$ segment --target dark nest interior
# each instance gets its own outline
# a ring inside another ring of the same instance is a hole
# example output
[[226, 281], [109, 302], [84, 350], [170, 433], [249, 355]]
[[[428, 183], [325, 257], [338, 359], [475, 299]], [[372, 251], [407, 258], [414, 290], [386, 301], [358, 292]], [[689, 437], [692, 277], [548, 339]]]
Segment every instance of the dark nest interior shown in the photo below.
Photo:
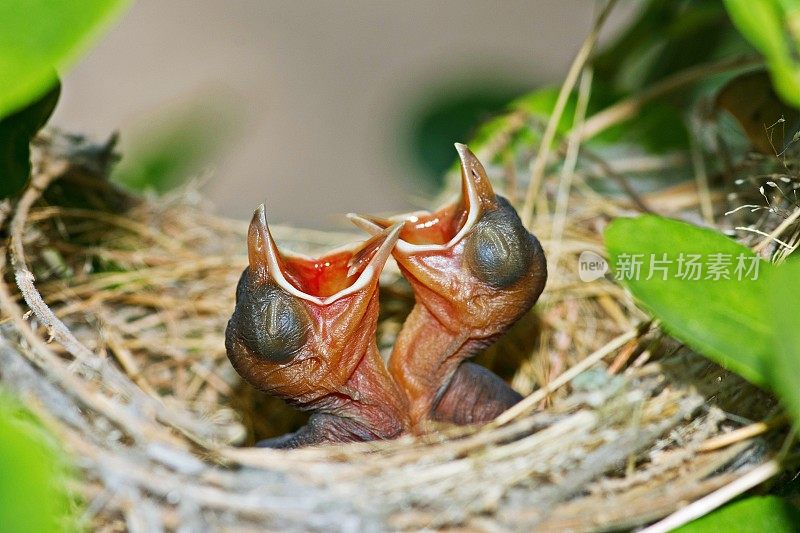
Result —
[[[740, 479], [773, 472], [788, 431], [773, 398], [666, 336], [634, 303], [610, 275], [588, 284], [578, 279], [577, 258], [584, 250], [603, 255], [602, 230], [611, 218], [638, 213], [642, 204], [662, 215], [699, 220], [704, 202], [717, 214], [731, 210], [728, 185], [687, 182], [642, 195], [600, 194], [592, 186], [592, 169], [572, 173], [566, 188], [563, 175], [544, 180], [532, 225], [547, 253], [550, 279], [537, 307], [479, 359], [527, 396], [525, 400], [485, 427], [442, 427], [432, 434], [389, 441], [284, 451], [248, 448], [256, 439], [284, 433], [303, 424], [303, 416], [243, 385], [224, 354], [224, 327], [233, 307], [234, 288], [245, 261], [245, 223], [219, 218], [191, 188], [163, 198], [139, 198], [120, 191], [107, 181], [114, 146], [50, 130], [35, 139], [32, 183], [18, 201], [0, 206], [3, 278], [0, 287], [0, 380], [40, 417], [74, 459], [77, 469], [70, 485], [84, 504], [82, 526], [105, 531], [177, 529], [362, 530], [453, 528], [488, 530], [597, 531], [625, 529], [651, 524]], [[378, 343], [388, 351], [414, 296], [393, 265], [383, 275]], [[362, 237], [274, 226], [272, 230], [283, 247], [310, 254]], [[498, 189], [516, 200], [515, 183], [507, 169], [488, 167]], [[756, 213], [760, 230], [769, 231], [781, 219]], [[760, 235], [742, 231], [740, 238], [758, 243]], [[477, 154], [486, 163], [498, 145]], [[530, 153], [517, 167], [527, 169]]]

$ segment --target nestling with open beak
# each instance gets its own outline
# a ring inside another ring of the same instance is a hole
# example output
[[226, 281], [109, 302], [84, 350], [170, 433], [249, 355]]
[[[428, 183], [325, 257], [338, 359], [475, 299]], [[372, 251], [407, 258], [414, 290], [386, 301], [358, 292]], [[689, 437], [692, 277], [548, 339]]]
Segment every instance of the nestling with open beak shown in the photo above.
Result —
[[244, 270], [237, 287], [235, 310], [226, 330], [227, 354], [237, 372], [250, 384], [300, 409], [314, 412], [307, 425], [297, 432], [260, 443], [265, 446], [287, 448], [316, 444], [394, 438], [407, 431], [409, 424], [405, 399], [388, 373], [376, 344], [379, 275], [398, 237], [400, 226], [387, 229], [355, 249], [334, 251], [317, 259], [280, 253], [272, 239], [262, 205], [254, 214], [248, 234], [249, 267]]
[[[255, 213], [248, 234], [249, 267], [242, 274], [236, 293], [236, 308], [226, 330], [226, 349], [233, 366], [248, 383], [301, 409], [313, 412], [308, 424], [294, 433], [266, 441], [261, 445], [287, 448], [314, 444], [394, 438], [406, 432], [422, 433], [431, 420], [462, 424], [488, 422], [522, 398], [493, 372], [465, 360], [492, 343], [535, 304], [545, 285], [547, 274], [543, 251], [537, 239], [525, 229], [511, 204], [494, 193], [482, 165], [465, 145], [456, 145], [461, 160], [462, 188], [460, 198], [432, 213], [420, 212], [386, 219], [349, 214], [352, 221], [373, 236], [359, 247], [333, 251], [317, 259], [280, 253], [271, 237], [262, 205]], [[414, 289], [416, 303], [399, 334], [386, 367], [376, 346], [379, 273], [391, 254]]]
[[539, 241], [525, 229], [517, 213], [506, 199], [495, 194], [483, 166], [465, 145], [455, 144], [460, 158], [462, 184], [460, 197], [432, 213], [420, 212], [385, 219], [349, 214], [352, 221], [361, 228], [376, 235], [398, 222], [404, 223], [393, 254], [402, 272], [413, 287], [416, 304], [398, 336], [389, 361], [389, 371], [408, 398], [412, 425], [416, 427], [431, 418], [460, 424], [488, 422], [522, 398], [491, 371], [464, 361], [491, 344], [533, 306], [545, 286], [547, 275], [545, 257]]

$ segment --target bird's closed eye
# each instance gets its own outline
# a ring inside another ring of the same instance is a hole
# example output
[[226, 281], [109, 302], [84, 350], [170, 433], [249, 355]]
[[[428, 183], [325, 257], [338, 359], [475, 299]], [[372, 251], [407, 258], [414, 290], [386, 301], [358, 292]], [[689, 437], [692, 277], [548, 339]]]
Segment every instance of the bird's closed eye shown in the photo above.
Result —
[[272, 284], [251, 284], [246, 282], [237, 292], [237, 301], [234, 315], [236, 322], [236, 331], [243, 344], [255, 355], [266, 361], [281, 364], [290, 362], [297, 354], [306, 341], [310, 326], [310, 319], [303, 305], [291, 295]]
[[535, 251], [533, 237], [525, 230], [514, 210], [501, 208], [485, 214], [477, 224], [466, 242], [465, 253], [467, 264], [474, 275], [489, 286], [500, 289], [511, 286], [531, 270]]

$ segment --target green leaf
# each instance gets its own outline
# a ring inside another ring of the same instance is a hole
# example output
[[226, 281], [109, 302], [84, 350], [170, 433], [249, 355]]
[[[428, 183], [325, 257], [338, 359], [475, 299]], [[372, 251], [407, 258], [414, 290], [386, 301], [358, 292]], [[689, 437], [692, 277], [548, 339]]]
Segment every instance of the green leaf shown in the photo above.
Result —
[[65, 471], [62, 462], [46, 442], [49, 437], [34, 418], [5, 396], [0, 396], [0, 471], [0, 520], [3, 531], [26, 532], [59, 531], [68, 530], [69, 501], [63, 486]]
[[31, 172], [30, 149], [31, 140], [47, 121], [55, 108], [60, 92], [60, 86], [56, 79], [56, 85], [43, 96], [26, 107], [0, 119], [0, 177], [0, 199], [14, 196], [20, 192], [27, 182]]
[[783, 38], [781, 23], [782, 10], [776, 1], [772, 0], [723, 0], [731, 19], [742, 35], [764, 54], [769, 57], [782, 55], [786, 53], [786, 44]]
[[772, 352], [772, 361], [769, 367], [769, 376], [772, 387], [781, 399], [783, 405], [792, 416], [796, 424], [800, 424], [800, 387], [798, 387], [798, 378], [800, 374], [800, 289], [797, 282], [800, 278], [800, 261], [794, 260], [776, 268], [770, 273], [768, 287], [765, 295], [769, 319], [775, 331], [773, 340], [775, 348]]
[[25, 0], [0, 2], [0, 118], [40, 97], [53, 86], [56, 79], [55, 69], [63, 69], [71, 65], [80, 54], [116, 16], [128, 2], [124, 0]]
[[[643, 307], [661, 320], [665, 329], [672, 335], [706, 356], [757, 385], [763, 386], [768, 382], [766, 364], [771, 345], [772, 327], [764, 313], [763, 279], [770, 266], [756, 257], [752, 251], [717, 232], [674, 220], [648, 215], [635, 218], [624, 218], [613, 221], [605, 231], [605, 239], [611, 262], [618, 279], [627, 286]], [[720, 278], [710, 270], [715, 265], [721, 271], [727, 272], [728, 279]], [[699, 279], [694, 279], [696, 272], [690, 264], [700, 264]], [[748, 267], [757, 268], [757, 273], [746, 271]], [[729, 264], [723, 269], [721, 263], [728, 260]], [[639, 267], [638, 276], [634, 267], [638, 261]]]
[[783, 499], [773, 496], [751, 497], [734, 502], [719, 509], [682, 527], [675, 530], [676, 533], [714, 533], [724, 531], [734, 531], [740, 533], [760, 533], [764, 532], [777, 533], [792, 533], [797, 531], [797, 524], [800, 524], [800, 510]]

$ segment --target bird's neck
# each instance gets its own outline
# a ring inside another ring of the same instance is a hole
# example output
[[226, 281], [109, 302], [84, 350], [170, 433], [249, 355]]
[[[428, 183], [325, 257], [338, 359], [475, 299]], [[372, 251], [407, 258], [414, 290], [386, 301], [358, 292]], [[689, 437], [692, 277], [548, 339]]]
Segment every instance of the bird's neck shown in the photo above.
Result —
[[343, 387], [305, 405], [298, 405], [301, 409], [334, 415], [359, 426], [358, 432], [368, 432], [375, 439], [385, 439], [394, 438], [408, 431], [410, 424], [406, 400], [388, 371], [373, 341], [365, 350], [351, 375]]
[[442, 324], [428, 308], [418, 303], [412, 310], [397, 338], [389, 362], [389, 372], [407, 397], [412, 427], [421, 430], [421, 426], [428, 418], [438, 397], [446, 390], [453, 375], [461, 362], [477, 353], [490, 343], [490, 339], [472, 339], [469, 331], [452, 331]]

